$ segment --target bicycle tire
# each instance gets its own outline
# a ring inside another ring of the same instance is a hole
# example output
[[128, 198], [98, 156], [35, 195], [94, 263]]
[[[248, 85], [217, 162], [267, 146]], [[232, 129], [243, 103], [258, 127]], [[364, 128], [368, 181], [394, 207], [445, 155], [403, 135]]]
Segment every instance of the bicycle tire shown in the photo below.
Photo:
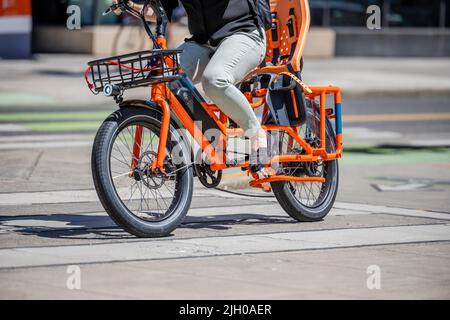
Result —
[[[193, 191], [193, 170], [191, 165], [186, 166], [186, 168], [177, 173], [176, 178], [179, 185], [176, 189], [174, 197], [176, 198], [175, 203], [170, 213], [167, 218], [156, 222], [143, 220], [133, 214], [120, 198], [113, 182], [110, 167], [110, 157], [113, 142], [119, 131], [124, 126], [134, 121], [138, 121], [149, 125], [156, 129], [160, 128], [162, 116], [161, 112], [156, 109], [150, 109], [139, 107], [127, 107], [113, 113], [105, 121], [100, 128], [97, 134], [93, 145], [91, 166], [94, 185], [100, 200], [105, 210], [116, 224], [129, 233], [137, 237], [160, 237], [167, 236], [181, 224], [185, 217], [190, 207]], [[191, 159], [186, 145], [182, 142], [182, 155], [186, 164], [189, 164]], [[169, 130], [169, 137], [179, 135], [176, 130], [176, 123], [171, 123]], [[168, 148], [171, 149], [176, 145], [168, 142]]]

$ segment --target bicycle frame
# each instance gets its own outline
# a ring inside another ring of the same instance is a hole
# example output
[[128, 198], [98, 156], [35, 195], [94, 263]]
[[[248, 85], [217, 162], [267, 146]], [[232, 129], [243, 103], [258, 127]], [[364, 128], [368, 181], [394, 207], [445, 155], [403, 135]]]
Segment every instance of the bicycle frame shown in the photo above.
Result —
[[[164, 172], [164, 163], [166, 156], [166, 147], [172, 111], [194, 139], [208, 159], [213, 171], [235, 168], [248, 168], [250, 164], [248, 161], [234, 164], [226, 155], [226, 145], [228, 137], [244, 135], [244, 131], [238, 128], [232, 129], [228, 128], [229, 118], [216, 105], [207, 103], [187, 76], [182, 76], [181, 84], [188, 90], [214, 122], [220, 133], [221, 147], [215, 148], [189, 114], [166, 83], [155, 84], [151, 89], [151, 100], [161, 107], [162, 117], [160, 135], [157, 157], [152, 166], [152, 170]], [[320, 123], [320, 147], [316, 148], [312, 146], [299, 135], [298, 127], [271, 125], [263, 125], [262, 128], [267, 131], [281, 131], [287, 134], [302, 147], [303, 151], [302, 155], [277, 155], [270, 160], [267, 166], [277, 163], [331, 161], [341, 158], [343, 153], [341, 93], [339, 87], [329, 86], [317, 86], [307, 87], [302, 84], [306, 98], [319, 101]], [[310, 22], [310, 16], [308, 0], [302, 0], [293, 3], [301, 14], [298, 28], [291, 38], [287, 38], [282, 42], [277, 39], [273, 39], [273, 34], [268, 33], [268, 55], [273, 54], [276, 49], [282, 46], [281, 51], [286, 50], [290, 43], [296, 39], [297, 44], [289, 61], [284, 64], [259, 68], [252, 71], [245, 77], [243, 81], [256, 74], [280, 74], [297, 70], [301, 70], [301, 58], [303, 54]], [[248, 170], [248, 175], [252, 176], [254, 180], [250, 182], [251, 186], [261, 188], [266, 191], [271, 191], [264, 184], [277, 181], [314, 182], [326, 182], [324, 177], [297, 177], [282, 175], [274, 175], [262, 179], [255, 173]], [[263, 115], [267, 115], [269, 111], [265, 98], [267, 93], [267, 89], [261, 89], [253, 92], [244, 93], [249, 102], [254, 109], [263, 108]], [[336, 135], [335, 152], [327, 153], [326, 124], [327, 119], [334, 119]], [[134, 157], [131, 163], [131, 173], [138, 164], [136, 160], [140, 158], [140, 147], [143, 129], [138, 127], [135, 134], [133, 151]], [[290, 14], [282, 13], [273, 21], [279, 29], [283, 28], [282, 19], [293, 19], [293, 23], [297, 24], [297, 19]], [[166, 40], [162, 33], [155, 38], [151, 36], [155, 44], [161, 48], [166, 48]], [[333, 95], [334, 105], [330, 108], [326, 108], [327, 95]], [[281, 0], [271, 0], [271, 6], [282, 4]], [[166, 59], [165, 63], [170, 66], [172, 61]], [[298, 113], [297, 106], [293, 109]], [[283, 34], [289, 32], [284, 29]], [[151, 33], [146, 25], [147, 32]]]
[[[229, 118], [216, 105], [206, 103], [189, 78], [185, 75], [182, 79], [183, 84], [198, 101], [220, 130], [220, 139], [222, 148], [215, 148], [188, 113], [166, 83], [155, 84], [151, 89], [152, 100], [159, 105], [162, 111], [161, 129], [157, 157], [151, 168], [164, 173], [164, 161], [166, 157], [166, 147], [172, 111], [198, 144], [206, 155], [213, 171], [234, 168], [248, 168], [250, 164], [248, 161], [231, 165], [225, 151], [227, 138], [233, 136], [242, 136], [245, 132], [241, 129], [228, 129]], [[305, 154], [297, 155], [278, 155], [272, 158], [267, 166], [277, 163], [329, 161], [341, 158], [343, 150], [342, 143], [341, 93], [339, 88], [330, 86], [326, 87], [310, 87], [306, 96], [311, 99], [319, 98], [320, 122], [320, 148], [314, 148], [300, 136], [296, 127], [290, 127], [275, 125], [261, 126], [268, 132], [277, 130], [285, 132], [303, 148]], [[251, 186], [261, 188], [267, 191], [271, 190], [263, 184], [278, 181], [315, 182], [325, 182], [325, 178], [319, 177], [296, 177], [281, 175], [274, 175], [261, 180], [257, 174], [247, 171], [255, 179], [250, 182]], [[336, 150], [333, 154], [326, 151], [326, 118], [335, 120], [336, 134]], [[255, 97], [250, 91], [244, 94], [254, 109], [265, 108], [264, 113], [268, 113], [268, 108], [265, 102], [266, 89], [257, 90]], [[140, 158], [140, 144], [142, 137], [142, 127], [136, 130], [133, 150], [135, 159]], [[334, 108], [326, 108], [326, 95], [334, 95]], [[163, 37], [155, 39], [161, 47], [165, 48], [166, 43]], [[132, 160], [130, 173], [137, 165], [136, 161]], [[252, 101], [256, 98], [260, 98], [256, 102]], [[170, 60], [165, 62], [170, 64]]]

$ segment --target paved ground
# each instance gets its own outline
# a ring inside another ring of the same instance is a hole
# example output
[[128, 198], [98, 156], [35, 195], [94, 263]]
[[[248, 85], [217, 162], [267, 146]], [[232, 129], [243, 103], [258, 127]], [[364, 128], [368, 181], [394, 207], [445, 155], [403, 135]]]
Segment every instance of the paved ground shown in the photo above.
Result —
[[[51, 95], [46, 91], [36, 100], [41, 84], [24, 88], [27, 94], [15, 92], [3, 80], [0, 88], [0, 149], [0, 298], [92, 298], [223, 299], [374, 298], [450, 298], [450, 118], [450, 105], [445, 93], [407, 96], [391, 95], [381, 97], [375, 90], [369, 96], [351, 95], [345, 99], [345, 156], [341, 163], [340, 191], [334, 209], [324, 221], [316, 223], [296, 223], [286, 215], [269, 193], [263, 198], [252, 189], [242, 189], [246, 184], [245, 176], [235, 171], [226, 174], [222, 188], [252, 196], [244, 196], [196, 187], [192, 208], [184, 224], [169, 237], [163, 239], [141, 240], [131, 237], [116, 226], [104, 212], [93, 189], [90, 172], [90, 150], [94, 133], [100, 122], [113, 109], [110, 104], [90, 105], [91, 101], [80, 98], [80, 106], [59, 104], [60, 89]], [[80, 75], [75, 67], [73, 74], [45, 73], [51, 83], [69, 88]], [[30, 63], [9, 67], [24, 73], [11, 81], [28, 80]], [[70, 290], [74, 277], [80, 270], [81, 290]], [[440, 72], [428, 74], [428, 80], [441, 79]], [[68, 91], [75, 101], [82, 91]], [[43, 70], [38, 61], [35, 70]], [[44, 104], [50, 96], [52, 103]]]
[[[239, 299], [318, 298], [446, 298], [450, 296], [448, 270], [450, 255], [450, 217], [448, 213], [338, 202], [330, 216], [322, 222], [311, 224], [298, 224], [289, 219], [272, 198], [256, 199], [200, 189], [196, 189], [196, 196], [188, 218], [172, 237], [155, 240], [136, 240], [114, 226], [95, 201], [95, 195], [89, 191], [25, 193], [9, 194], [9, 205], [2, 204], [0, 266], [1, 298], [178, 298], [184, 299], [211, 298]], [[67, 290], [68, 265], [77, 265], [81, 271], [81, 290]], [[381, 290], [369, 290], [367, 286], [369, 266], [379, 267], [381, 274]]]
[[[92, 137], [88, 134], [70, 135], [61, 141], [39, 142], [49, 135], [7, 136], [0, 143], [2, 162], [0, 192], [0, 298], [261, 298], [450, 298], [448, 270], [450, 256], [449, 149], [406, 150], [402, 158], [393, 152], [382, 155], [358, 151], [347, 153], [341, 164], [341, 187], [337, 203], [330, 216], [320, 223], [296, 223], [286, 215], [273, 198], [253, 198], [197, 188], [188, 220], [171, 237], [157, 240], [136, 240], [117, 228], [102, 209], [92, 188], [89, 166], [90, 144]], [[68, 264], [81, 267], [82, 290], [68, 290], [66, 285]], [[381, 290], [367, 290], [368, 266], [378, 266], [381, 271]], [[226, 175], [225, 185], [234, 186], [237, 173]], [[10, 139], [20, 139], [12, 149]], [[253, 190], [233, 190], [249, 194]]]

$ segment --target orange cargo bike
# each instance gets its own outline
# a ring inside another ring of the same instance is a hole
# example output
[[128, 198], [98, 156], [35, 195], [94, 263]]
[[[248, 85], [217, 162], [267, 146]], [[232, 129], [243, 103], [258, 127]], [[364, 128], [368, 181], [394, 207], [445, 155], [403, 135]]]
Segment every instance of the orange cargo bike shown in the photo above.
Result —
[[[273, 193], [283, 209], [297, 221], [319, 221], [327, 215], [334, 204], [338, 188], [338, 160], [342, 155], [341, 95], [339, 88], [330, 86], [316, 87], [306, 85], [301, 81], [302, 57], [310, 22], [309, 0], [270, 0], [273, 21], [272, 29], [267, 32], [268, 45], [265, 63], [247, 75], [238, 86], [261, 118], [262, 126], [268, 133], [271, 175], [262, 176], [250, 170], [249, 155], [229, 147], [232, 138], [245, 144], [244, 132], [215, 105], [208, 104], [179, 65], [179, 50], [166, 50], [165, 31], [168, 20], [159, 0], [146, 0], [145, 5], [154, 9], [157, 19], [156, 31], [152, 31], [143, 14], [135, 10], [122, 1], [108, 9], [106, 13], [119, 8], [141, 19], [144, 27], [153, 43], [153, 50], [134, 53], [90, 62], [85, 76], [91, 91], [113, 97], [120, 109], [110, 115], [101, 126], [95, 139], [92, 156], [92, 169], [95, 186], [103, 207], [115, 222], [126, 231], [138, 237], [167, 236], [182, 223], [190, 207], [194, 188], [194, 176], [207, 188], [215, 188], [220, 184], [223, 169], [240, 168], [253, 178], [249, 185]], [[151, 93], [149, 100], [123, 100], [124, 91], [137, 87], [150, 87]]]

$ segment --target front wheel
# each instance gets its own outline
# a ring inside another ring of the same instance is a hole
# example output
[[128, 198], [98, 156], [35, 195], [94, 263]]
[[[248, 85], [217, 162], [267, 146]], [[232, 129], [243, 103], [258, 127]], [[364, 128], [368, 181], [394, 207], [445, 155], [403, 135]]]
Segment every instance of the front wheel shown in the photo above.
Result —
[[[161, 111], [154, 109], [148, 109], [137, 107], [127, 107], [113, 113], [103, 124], [99, 130], [95, 139], [92, 155], [92, 171], [95, 187], [103, 207], [113, 220], [126, 231], [138, 237], [159, 237], [168, 235], [181, 224], [189, 209], [191, 202], [193, 190], [193, 171], [187, 146], [182, 134], [171, 124], [169, 130], [164, 172], [156, 173], [151, 170], [151, 166], [156, 158], [158, 149], [161, 120]], [[140, 150], [139, 157], [135, 156], [137, 145]], [[140, 136], [140, 143], [135, 140], [136, 136]]]

